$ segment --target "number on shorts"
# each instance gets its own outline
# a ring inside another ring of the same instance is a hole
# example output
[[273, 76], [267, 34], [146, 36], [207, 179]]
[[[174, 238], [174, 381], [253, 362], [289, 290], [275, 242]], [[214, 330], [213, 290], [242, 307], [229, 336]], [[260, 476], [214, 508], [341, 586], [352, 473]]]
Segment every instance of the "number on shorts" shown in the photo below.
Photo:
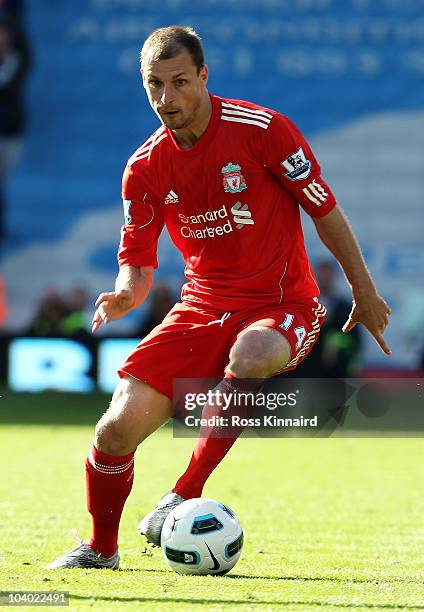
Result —
[[294, 319], [294, 315], [289, 313], [286, 313], [284, 321], [278, 326], [287, 331], [290, 327]]
[[295, 333], [297, 338], [296, 349], [300, 349], [307, 334], [305, 329], [302, 325], [301, 327], [297, 327], [294, 329], [294, 333]]

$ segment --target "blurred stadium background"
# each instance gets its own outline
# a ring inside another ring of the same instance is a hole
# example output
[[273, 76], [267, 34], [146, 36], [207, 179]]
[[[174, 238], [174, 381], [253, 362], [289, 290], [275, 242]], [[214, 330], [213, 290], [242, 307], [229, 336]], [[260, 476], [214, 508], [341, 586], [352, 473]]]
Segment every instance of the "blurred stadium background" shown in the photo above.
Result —
[[[308, 138], [323, 168], [323, 173], [350, 218], [379, 289], [394, 311], [387, 337], [395, 355], [387, 359], [369, 338], [363, 337], [360, 359], [361, 372], [416, 373], [422, 366], [424, 347], [424, 258], [422, 198], [424, 133], [424, 0], [163, 0], [160, 4], [152, 0], [39, 0], [25, 3], [22, 18], [29, 42], [31, 61], [25, 92], [27, 123], [23, 153], [16, 169], [4, 180], [6, 225], [1, 247], [0, 273], [4, 282], [8, 313], [1, 327], [0, 382], [17, 391], [52, 389], [74, 391], [113, 390], [116, 366], [138, 340], [146, 318], [153, 316], [148, 305], [106, 329], [100, 341], [90, 338], [88, 324], [98, 292], [111, 289], [117, 269], [116, 252], [122, 216], [120, 197], [121, 174], [128, 157], [158, 125], [146, 99], [137, 70], [140, 44], [153, 28], [174, 23], [193, 25], [203, 38], [210, 75], [209, 89], [218, 95], [251, 100], [291, 116]], [[165, 233], [160, 244], [160, 265], [156, 277], [165, 293], [177, 298], [183, 278], [183, 264]], [[41, 301], [61, 302], [65, 297], [75, 301], [58, 333], [36, 325]], [[308, 249], [314, 264], [327, 255], [307, 218], [304, 223]], [[339, 273], [337, 291], [348, 296], [347, 289]], [[193, 197], [197, 183], [193, 176]]]

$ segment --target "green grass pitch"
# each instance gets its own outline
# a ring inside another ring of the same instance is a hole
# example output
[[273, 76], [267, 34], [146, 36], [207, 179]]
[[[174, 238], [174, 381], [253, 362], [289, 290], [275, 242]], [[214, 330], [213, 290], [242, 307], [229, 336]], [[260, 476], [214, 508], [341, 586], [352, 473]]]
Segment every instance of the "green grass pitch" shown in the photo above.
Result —
[[188, 461], [194, 440], [172, 438], [172, 428], [163, 428], [141, 446], [137, 452], [135, 486], [124, 511], [120, 539], [122, 563], [120, 572], [88, 570], [46, 571], [45, 566], [57, 556], [76, 545], [75, 532], [87, 539], [90, 523], [85, 507], [83, 462], [91, 441], [93, 425], [106, 403], [105, 398], [53, 394], [13, 396], [4, 392], [0, 402], [0, 451], [2, 470], [0, 485], [0, 590], [58, 590], [70, 592], [70, 610], [280, 610], [285, 611], [424, 610], [424, 508], [423, 481], [424, 447], [421, 439], [408, 438], [354, 439], [241, 439], [208, 481], [204, 494], [225, 502], [236, 511], [245, 530], [245, 544], [242, 557], [231, 573], [224, 577], [179, 576], [166, 568], [159, 550], [146, 547], [136, 529], [139, 519], [173, 483]]

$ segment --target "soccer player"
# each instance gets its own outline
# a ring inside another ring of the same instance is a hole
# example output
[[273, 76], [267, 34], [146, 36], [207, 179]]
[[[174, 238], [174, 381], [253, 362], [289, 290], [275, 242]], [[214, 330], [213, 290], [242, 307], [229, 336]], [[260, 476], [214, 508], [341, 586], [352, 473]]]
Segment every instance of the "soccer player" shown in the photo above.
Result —
[[[123, 178], [124, 223], [119, 250], [119, 270], [114, 291], [98, 296], [92, 330], [121, 317], [144, 302], [153, 283], [153, 272], [157, 265], [157, 243], [164, 224], [185, 260], [187, 282], [183, 287], [181, 300], [152, 332], [143, 339], [119, 370], [120, 379], [109, 408], [96, 426], [93, 445], [86, 461], [87, 502], [93, 525], [92, 538], [52, 563], [49, 568], [118, 568], [118, 531], [121, 514], [133, 484], [134, 452], [141, 442], [170, 418], [173, 378], [221, 378], [217, 389], [238, 392], [275, 375], [295, 368], [308, 355], [318, 336], [326, 310], [318, 301], [319, 292], [305, 249], [300, 218], [300, 206], [312, 217], [320, 238], [338, 260], [353, 292], [353, 307], [343, 329], [346, 333], [362, 322], [388, 356], [390, 351], [383, 337], [391, 310], [377, 292], [343, 211], [321, 175], [320, 168], [306, 140], [294, 124], [279, 112], [245, 101], [221, 98], [207, 92], [208, 71], [199, 37], [192, 28], [174, 26], [157, 29], [146, 39], [141, 52], [141, 75], [151, 105], [162, 124], [129, 159]], [[208, 477], [224, 457], [237, 437], [237, 432], [225, 437], [211, 435], [199, 437], [186, 471], [138, 527], [152, 544], [159, 545], [162, 525], [170, 510], [186, 499], [199, 496]]]

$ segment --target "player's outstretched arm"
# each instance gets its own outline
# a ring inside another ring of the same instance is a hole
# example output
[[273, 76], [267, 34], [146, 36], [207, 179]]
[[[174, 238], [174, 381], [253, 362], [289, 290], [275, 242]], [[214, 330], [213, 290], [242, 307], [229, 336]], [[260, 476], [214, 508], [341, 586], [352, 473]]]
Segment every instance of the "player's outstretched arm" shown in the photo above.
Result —
[[101, 293], [95, 302], [96, 310], [92, 322], [92, 332], [95, 333], [103, 323], [107, 324], [111, 321], [121, 318], [131, 310], [143, 303], [147, 297], [153, 282], [153, 267], [149, 266], [140, 268], [127, 265], [123, 265], [120, 270], [115, 282], [115, 289], [113, 292]]
[[388, 320], [391, 310], [383, 299], [378, 293], [366, 265], [359, 245], [344, 213], [338, 204], [332, 211], [322, 217], [313, 218], [318, 233], [322, 241], [338, 260], [344, 272], [353, 294], [353, 306], [348, 319], [343, 327], [343, 332], [350, 332], [358, 323], [362, 323], [374, 337], [384, 353], [391, 356], [391, 351], [383, 337], [383, 332], [388, 324]]

